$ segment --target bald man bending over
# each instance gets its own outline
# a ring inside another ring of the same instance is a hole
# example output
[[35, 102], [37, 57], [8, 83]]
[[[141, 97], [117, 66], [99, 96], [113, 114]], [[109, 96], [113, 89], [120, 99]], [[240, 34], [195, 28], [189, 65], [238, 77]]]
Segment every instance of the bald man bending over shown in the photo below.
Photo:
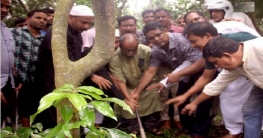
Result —
[[[151, 53], [151, 49], [147, 46], [139, 44], [137, 36], [131, 33], [127, 33], [120, 37], [120, 48], [116, 51], [116, 55], [109, 64], [110, 70], [113, 76], [117, 77], [122, 82], [118, 82], [118, 87], [125, 97], [125, 101], [134, 111], [137, 107], [145, 128], [145, 130], [152, 133], [156, 135], [162, 135], [162, 132], [158, 128], [160, 117], [160, 112], [163, 109], [157, 89], [151, 90], [143, 90], [137, 99], [130, 98], [139, 83], [142, 77], [144, 72], [148, 67]], [[139, 129], [135, 114], [132, 115], [128, 112], [123, 110], [121, 107], [116, 110], [127, 120], [128, 125], [127, 127], [130, 132], [135, 134], [139, 134]], [[155, 78], [151, 81], [154, 82]]]

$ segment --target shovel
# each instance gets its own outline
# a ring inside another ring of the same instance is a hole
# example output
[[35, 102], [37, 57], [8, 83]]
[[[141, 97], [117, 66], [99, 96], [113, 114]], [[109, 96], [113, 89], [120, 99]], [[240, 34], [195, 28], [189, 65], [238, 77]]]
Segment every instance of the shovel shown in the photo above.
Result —
[[145, 132], [141, 122], [140, 116], [138, 112], [138, 110], [136, 107], [135, 111], [138, 122], [140, 131], [141, 138], [146, 138]]

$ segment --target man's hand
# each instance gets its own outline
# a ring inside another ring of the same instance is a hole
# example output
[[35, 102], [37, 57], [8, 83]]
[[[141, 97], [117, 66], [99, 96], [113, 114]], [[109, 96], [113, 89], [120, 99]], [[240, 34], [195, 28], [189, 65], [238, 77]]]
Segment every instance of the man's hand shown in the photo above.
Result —
[[146, 90], [151, 90], [157, 88], [158, 89], [158, 93], [159, 93], [166, 87], [161, 83], [154, 83], [156, 84], [152, 84], [146, 88], [148, 89]]
[[181, 112], [183, 114], [187, 114], [191, 116], [192, 114], [193, 116], [197, 108], [197, 105], [193, 103], [189, 103], [191, 104], [187, 104], [183, 109]]
[[138, 102], [131, 98], [128, 100], [126, 99], [124, 100], [126, 104], [128, 104], [132, 110], [134, 112], [137, 107], [138, 109]]
[[114, 76], [110, 74], [110, 77], [117, 88], [118, 89], [119, 89], [118, 84], [119, 82], [123, 82], [121, 80]]
[[105, 79], [102, 77], [94, 74], [91, 78], [92, 81], [99, 86], [100, 89], [106, 89], [104, 90], [110, 89], [112, 84], [111, 83], [109, 80]]
[[179, 95], [181, 96], [178, 96], [174, 98], [170, 99], [167, 101], [166, 100], [166, 104], [171, 104], [172, 103], [178, 107], [180, 105], [184, 103], [187, 99], [188, 98], [184, 95]]
[[4, 103], [6, 103], [6, 100], [2, 92], [1, 93], [1, 101]]
[[19, 92], [19, 91], [22, 87], [22, 83], [19, 83], [18, 87], [15, 88], [15, 91], [18, 92]]
[[138, 101], [140, 97], [140, 94], [138, 92], [134, 92], [134, 91], [130, 93], [130, 96], [133, 100]]
[[167, 77], [168, 77], [167, 84], [168, 82], [171, 83], [175, 83], [180, 81], [181, 75], [178, 73], [174, 73], [172, 74], [168, 74], [164, 76]]

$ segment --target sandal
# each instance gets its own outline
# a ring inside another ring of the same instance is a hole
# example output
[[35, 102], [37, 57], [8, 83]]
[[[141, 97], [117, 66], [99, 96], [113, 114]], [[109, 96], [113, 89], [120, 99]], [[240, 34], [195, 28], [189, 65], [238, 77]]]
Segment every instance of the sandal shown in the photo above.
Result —
[[156, 128], [155, 128], [151, 130], [150, 133], [157, 136], [164, 136], [164, 135], [163, 131], [160, 130]]

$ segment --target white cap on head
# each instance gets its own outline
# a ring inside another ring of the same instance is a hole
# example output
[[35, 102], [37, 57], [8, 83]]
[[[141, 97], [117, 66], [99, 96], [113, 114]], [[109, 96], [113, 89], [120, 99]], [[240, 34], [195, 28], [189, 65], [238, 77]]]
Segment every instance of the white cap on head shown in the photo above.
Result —
[[94, 14], [92, 10], [92, 8], [91, 10], [88, 6], [82, 5], [75, 5], [77, 6], [73, 6], [69, 14], [75, 16], [94, 16]]
[[118, 29], [115, 29], [115, 37], [120, 37], [120, 33]]

